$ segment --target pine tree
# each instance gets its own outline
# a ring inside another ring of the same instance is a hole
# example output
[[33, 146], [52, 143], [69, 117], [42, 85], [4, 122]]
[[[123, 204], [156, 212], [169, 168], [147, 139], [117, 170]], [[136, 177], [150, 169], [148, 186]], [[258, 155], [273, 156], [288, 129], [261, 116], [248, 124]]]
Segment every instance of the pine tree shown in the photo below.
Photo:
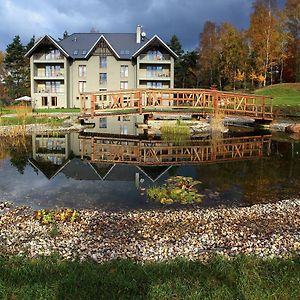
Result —
[[174, 34], [171, 38], [170, 43], [168, 45], [179, 57], [179, 58], [183, 55], [184, 51], [183, 52], [182, 46], [177, 36], [175, 35]]
[[24, 56], [26, 52], [27, 48], [22, 45], [21, 41], [18, 35], [14, 37], [14, 38], [11, 44], [8, 45], [6, 49], [6, 54], [4, 62], [6, 71], [7, 71], [7, 75], [5, 78], [5, 83], [8, 90], [9, 97], [13, 99], [24, 95], [29, 94], [30, 90], [28, 68], [29, 70], [29, 61]]
[[182, 46], [177, 36], [175, 35], [174, 34], [171, 38], [170, 42], [168, 45], [178, 56], [179, 57], [175, 60], [174, 67], [174, 86], [177, 88], [183, 87], [183, 83], [184, 73], [185, 71], [182, 64], [182, 56], [184, 52], [182, 48]]

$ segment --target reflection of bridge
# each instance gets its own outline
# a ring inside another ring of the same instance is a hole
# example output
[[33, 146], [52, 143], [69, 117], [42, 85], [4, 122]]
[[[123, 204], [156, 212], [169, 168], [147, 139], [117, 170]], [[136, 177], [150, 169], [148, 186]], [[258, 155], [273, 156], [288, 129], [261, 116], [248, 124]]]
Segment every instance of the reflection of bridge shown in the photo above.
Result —
[[246, 137], [228, 138], [216, 140], [188, 141], [187, 145], [177, 145], [172, 142], [157, 140], [142, 140], [121, 138], [109, 137], [89, 136], [79, 135], [81, 146], [81, 158], [87, 157], [93, 162], [122, 163], [142, 165], [171, 165], [208, 163], [221, 161], [240, 160], [262, 157], [265, 149], [269, 151], [271, 142], [271, 136], [260, 136]]
[[194, 89], [137, 89], [135, 90], [124, 90], [109, 92], [86, 93], [81, 95], [81, 117], [85, 118], [97, 116], [104, 116], [118, 114], [141, 114], [164, 113], [196, 114], [200, 115], [215, 114], [221, 113], [227, 116], [248, 117], [258, 120], [262, 120], [269, 121], [273, 119], [272, 108], [272, 99], [269, 97], [245, 94], [223, 92], [216, 90]]

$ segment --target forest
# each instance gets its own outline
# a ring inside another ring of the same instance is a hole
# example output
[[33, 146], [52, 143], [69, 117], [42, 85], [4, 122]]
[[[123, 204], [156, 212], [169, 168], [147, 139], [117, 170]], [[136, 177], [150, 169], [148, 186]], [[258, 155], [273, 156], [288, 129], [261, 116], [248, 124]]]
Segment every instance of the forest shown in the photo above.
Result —
[[[249, 28], [245, 29], [238, 29], [234, 24], [227, 22], [218, 24], [213, 21], [206, 21], [198, 38], [198, 48], [185, 52], [178, 37], [174, 34], [168, 45], [177, 53], [178, 57], [175, 63], [175, 88], [208, 88], [215, 84], [221, 90], [235, 90], [252, 91], [258, 88], [279, 83], [300, 81], [300, 0], [286, 0], [285, 7], [279, 7], [277, 0], [254, 0], [252, 4], [252, 11], [250, 15]], [[7, 47], [5, 52], [0, 52], [0, 102], [8, 101], [17, 97], [30, 94], [30, 76], [29, 59], [24, 57], [25, 53], [34, 45], [34, 36], [27, 45], [23, 45], [19, 36], [15, 36], [13, 40]]]

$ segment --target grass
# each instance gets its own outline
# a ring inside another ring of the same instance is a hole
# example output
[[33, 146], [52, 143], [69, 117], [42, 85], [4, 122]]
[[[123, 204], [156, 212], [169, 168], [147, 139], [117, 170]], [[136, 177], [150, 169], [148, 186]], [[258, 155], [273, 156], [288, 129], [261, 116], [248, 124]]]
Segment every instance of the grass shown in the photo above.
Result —
[[155, 263], [137, 264], [128, 260], [116, 261], [99, 264], [92, 262], [78, 262], [62, 261], [54, 257], [49, 258], [27, 259], [15, 257], [0, 257], [0, 299], [7, 299], [154, 299], [252, 299], [300, 299], [300, 258], [285, 260], [281, 259], [265, 260], [248, 257], [239, 257], [230, 261], [216, 257], [207, 264], [182, 260], [178, 260], [167, 263]]
[[259, 89], [254, 92], [255, 94], [268, 96], [272, 96], [273, 98], [273, 104], [276, 105], [300, 105], [300, 83], [286, 83], [282, 84], [278, 84]]
[[174, 143], [179, 145], [183, 142], [184, 143], [188, 140], [190, 139], [190, 129], [185, 123], [180, 120], [177, 120], [176, 124], [173, 123], [165, 124], [160, 128], [161, 134], [162, 139], [168, 141], [174, 142]]
[[57, 126], [61, 125], [64, 121], [64, 119], [55, 118], [41, 117], [28, 116], [26, 117], [0, 117], [0, 126], [17, 125], [39, 124], [47, 124], [55, 126]]
[[50, 108], [48, 109], [35, 109], [35, 112], [42, 113], [78, 113], [80, 112], [80, 108]]
[[[0, 115], [9, 114], [19, 114], [20, 108], [24, 111], [25, 109], [27, 113], [31, 113], [32, 112], [32, 108], [30, 107], [26, 107], [18, 105], [19, 106], [1, 106], [0, 109]], [[38, 113], [78, 113], [80, 112], [80, 108], [46, 108], [44, 109], [35, 109], [35, 112]]]

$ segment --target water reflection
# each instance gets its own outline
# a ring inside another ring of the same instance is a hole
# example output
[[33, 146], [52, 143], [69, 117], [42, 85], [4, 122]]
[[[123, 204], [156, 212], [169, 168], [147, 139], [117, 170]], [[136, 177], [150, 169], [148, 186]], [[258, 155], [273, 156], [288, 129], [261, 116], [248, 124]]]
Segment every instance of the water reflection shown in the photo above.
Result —
[[176, 175], [189, 176], [201, 181], [200, 192], [205, 195], [202, 206], [227, 205], [249, 205], [254, 203], [275, 201], [286, 198], [299, 196], [300, 184], [299, 142], [288, 141], [285, 137], [272, 136], [268, 134], [261, 135], [254, 132], [249, 134], [241, 133], [238, 137], [231, 134], [213, 139], [208, 136], [190, 140], [184, 146], [152, 137], [147, 139], [144, 135], [126, 135], [89, 132], [84, 133], [62, 133], [34, 134], [17, 147], [1, 146], [7, 150], [0, 165], [0, 187], [1, 199], [14, 201], [20, 204], [27, 204], [37, 207], [67, 206], [76, 208], [81, 207], [99, 207], [107, 209], [149, 208], [162, 207], [148, 201], [144, 191], [149, 187], [162, 184], [168, 177]]

